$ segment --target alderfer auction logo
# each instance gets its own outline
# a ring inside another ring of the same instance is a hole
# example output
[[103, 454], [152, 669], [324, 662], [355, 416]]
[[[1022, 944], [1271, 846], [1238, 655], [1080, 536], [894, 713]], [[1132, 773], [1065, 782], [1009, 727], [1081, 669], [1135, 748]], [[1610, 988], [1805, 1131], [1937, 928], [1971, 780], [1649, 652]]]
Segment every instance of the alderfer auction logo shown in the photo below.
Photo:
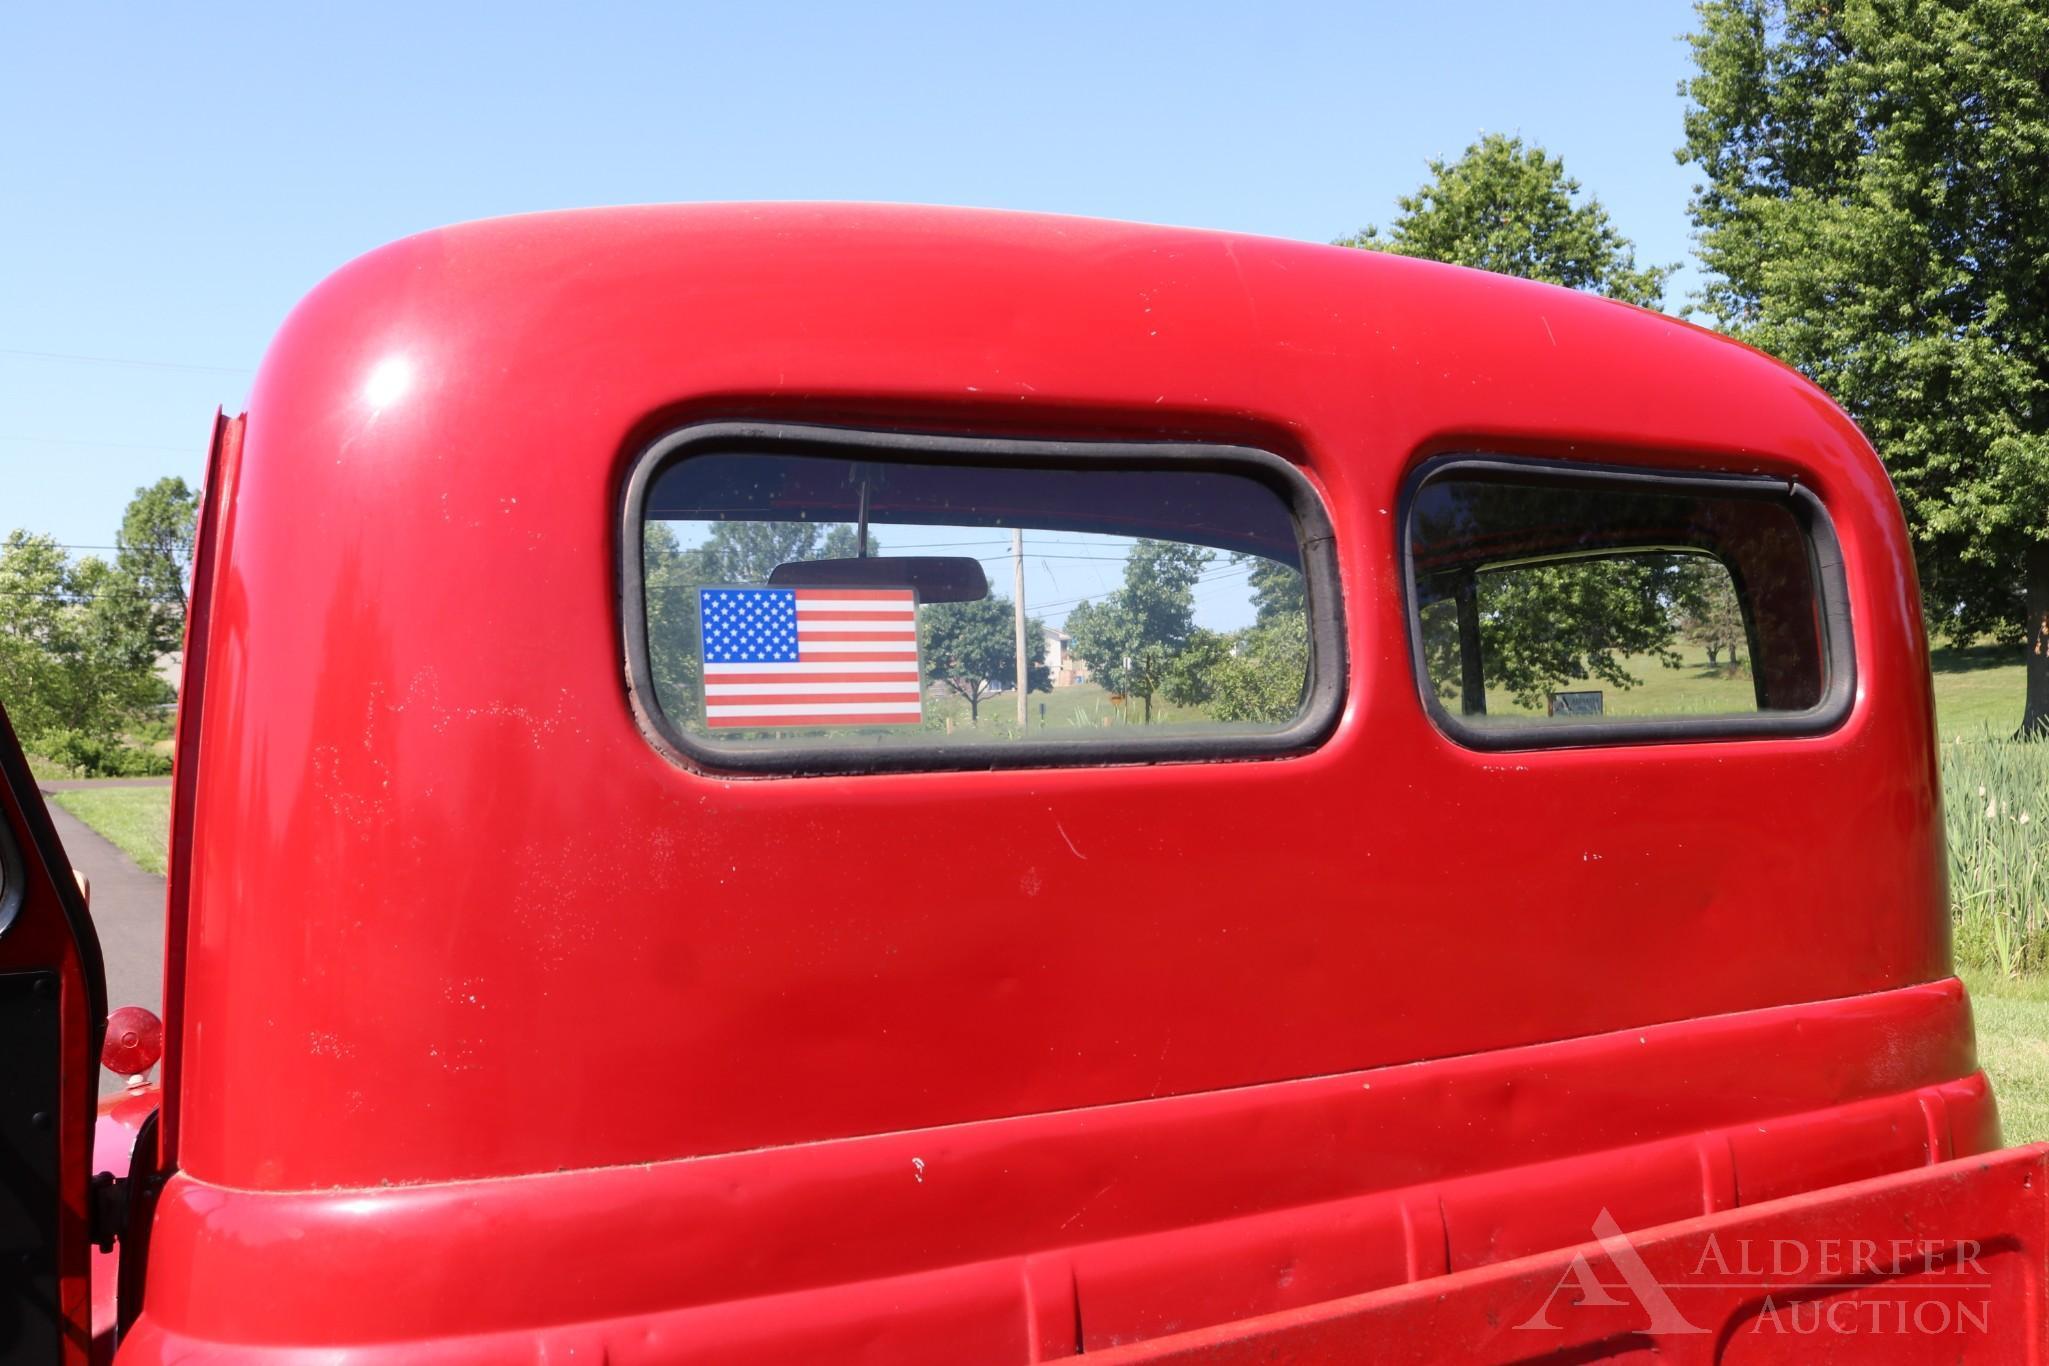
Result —
[[1660, 1281], [1606, 1208], [1593, 1221], [1592, 1231], [1612, 1277], [1607, 1280], [1584, 1250], [1576, 1250], [1542, 1304], [1516, 1329], [1560, 1331], [1576, 1310], [1636, 1308], [1642, 1320], [1635, 1331], [1655, 1337], [1706, 1333], [1710, 1328], [1689, 1318], [1681, 1303], [1709, 1292], [1742, 1292], [1758, 1306], [1749, 1316], [1748, 1332], [1846, 1336], [1900, 1334], [1958, 1335], [1988, 1332], [1993, 1285], [1981, 1261], [1982, 1246], [1976, 1240], [1735, 1238], [1724, 1240], [1710, 1233], [1690, 1269], [1681, 1277]]

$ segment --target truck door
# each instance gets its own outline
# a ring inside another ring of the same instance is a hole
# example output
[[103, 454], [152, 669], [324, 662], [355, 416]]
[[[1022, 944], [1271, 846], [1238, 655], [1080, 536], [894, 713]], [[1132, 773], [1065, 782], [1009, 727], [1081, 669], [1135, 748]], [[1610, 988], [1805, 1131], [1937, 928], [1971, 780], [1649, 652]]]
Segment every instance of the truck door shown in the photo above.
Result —
[[99, 945], [86, 906], [4, 710], [0, 709], [0, 890], [0, 1362], [85, 1364], [90, 1348], [89, 1250], [93, 1239], [93, 1191], [89, 1164], [95, 1108], [96, 1059], [105, 1023], [105, 989]]

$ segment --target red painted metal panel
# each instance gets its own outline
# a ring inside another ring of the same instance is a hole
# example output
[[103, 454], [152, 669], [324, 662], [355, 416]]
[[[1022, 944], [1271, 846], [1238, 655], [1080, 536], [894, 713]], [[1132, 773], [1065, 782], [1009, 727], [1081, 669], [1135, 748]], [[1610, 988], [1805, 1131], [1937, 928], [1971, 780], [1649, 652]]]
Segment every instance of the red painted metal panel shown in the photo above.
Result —
[[157, 1152], [148, 1163], [155, 1171], [171, 1171], [178, 1159], [184, 1004], [199, 784], [199, 739], [213, 657], [211, 633], [219, 566], [224, 557], [222, 526], [223, 509], [232, 503], [246, 419], [217, 412], [211, 436], [195, 538], [182, 661], [174, 751], [173, 788], [166, 868], [166, 929], [163, 993], [166, 1038], [159, 1083], [164, 1100], [157, 1135]]
[[[91, 1172], [127, 1176], [134, 1166], [136, 1143], [148, 1117], [160, 1109], [161, 1091], [154, 1083], [127, 1089], [100, 1102], [93, 1132]], [[90, 1261], [92, 1360], [103, 1361], [112, 1357], [120, 1308], [121, 1268], [141, 1239], [125, 1236], [106, 1250], [94, 1247]], [[146, 1169], [153, 1157], [145, 1152], [141, 1166]]]
[[[1037, 1338], [1092, 1347], [1456, 1270], [1579, 1241], [1603, 1207], [1632, 1229], [1725, 1208], [1741, 1189], [1821, 1183], [1836, 1169], [1830, 1126], [1855, 1134], [1883, 1115], [1917, 1138], [1879, 1153], [1892, 1171], [1930, 1162], [1920, 1097], [1939, 1092], [1958, 1111], [1990, 1108], [1982, 1078], [1971, 1071], [1968, 1015], [1954, 982], [1884, 994], [1327, 1078], [1034, 1117], [643, 1166], [380, 1190], [285, 1193], [242, 1192], [179, 1176], [165, 1193], [155, 1229], [146, 1319], [189, 1340], [340, 1347], [606, 1320], [627, 1337], [635, 1324], [726, 1304], [760, 1303], [877, 1280], [908, 1284], [964, 1266], [1009, 1264], [1013, 1298], [985, 1305], [998, 1337], [1029, 1321]], [[1814, 1136], [1732, 1159], [1738, 1136], [1758, 1131]], [[1727, 1192], [1703, 1179], [1719, 1160], [1728, 1168]], [[1878, 1044], [1913, 1041], [1889, 1057]], [[391, 1275], [401, 1248], [409, 1274]]]
[[[789, 207], [621, 210], [477, 224], [407, 240], [342, 269], [290, 317], [258, 378], [217, 571], [179, 1063], [181, 1161], [202, 1180], [274, 1189], [464, 1178], [687, 1156], [1275, 1081], [1900, 985], [1942, 976], [1947, 952], [1934, 763], [1910, 562], [1885, 473], [1844, 418], [1796, 374], [1710, 333], [1567, 292], [1343, 249], [1066, 220], [939, 211]], [[612, 551], [621, 473], [646, 436], [685, 416], [766, 414], [979, 431], [1211, 436], [1265, 445], [1301, 462], [1328, 500], [1341, 548], [1354, 676], [1347, 717], [1321, 752], [1285, 762], [736, 782], [682, 770], [649, 749], [623, 694]], [[1398, 599], [1393, 515], [1403, 473], [1429, 452], [1468, 447], [1791, 474], [1827, 499], [1849, 567], [1862, 703], [1837, 733], [1806, 740], [1480, 756], [1443, 740], [1414, 696]], [[643, 1086], [647, 1021], [661, 1020], [663, 1089], [641, 1096], [633, 1123], [595, 1122]]]
[[[1411, 1281], [1454, 1282], [1579, 1239], [1600, 1208], [1639, 1228], [1982, 1150], [1997, 1134], [1949, 958], [1932, 710], [1911, 560], [1885, 471], [1845, 417], [1799, 376], [1718, 336], [1605, 301], [1368, 252], [1074, 220], [905, 208], [643, 208], [473, 224], [398, 242], [337, 272], [289, 318], [258, 377], [243, 438], [210, 481], [203, 723], [181, 729], [167, 1132], [182, 1171], [162, 1197], [135, 1360], [199, 1349], [462, 1361], [601, 1348], [615, 1357], [1037, 1359]], [[976, 434], [1205, 439], [1261, 446], [1299, 464], [1330, 510], [1344, 584], [1350, 691], [1337, 731], [1314, 754], [1268, 762], [738, 780], [671, 764], [638, 731], [625, 691], [615, 560], [623, 474], [648, 441], [686, 420], [727, 418], [841, 422]], [[1455, 450], [1785, 475], [1817, 491], [1841, 541], [1856, 639], [1857, 703], [1840, 729], [1810, 738], [1476, 754], [1435, 730], [1411, 681], [1395, 516], [1408, 472]]]
[[[1363, 1294], [1372, 1312], [1325, 1330], [1330, 1350], [1460, 1360], [1502, 1326], [1529, 1319], [1533, 1264], [1554, 1288], [1565, 1280], [1558, 1251], [1415, 1274], [1415, 1230], [1444, 1237], [1436, 1208], [1482, 1205], [1490, 1191], [1504, 1213], [1532, 1204], [1559, 1212], [1557, 1172], [1523, 1170], [1512, 1185], [1487, 1178], [1308, 1206], [1033, 1254], [895, 1271], [890, 1248], [868, 1261], [889, 1215], [840, 1223], [847, 1279], [799, 1286], [737, 1218], [709, 1233], [683, 1220], [659, 1226], [744, 1262], [758, 1294], [710, 1293], [651, 1238], [657, 1221], [627, 1214], [627, 1202], [660, 1204], [662, 1179], [591, 1173], [556, 1178], [566, 1189], [533, 1193], [514, 1211], [502, 1191], [423, 1188], [420, 1201], [360, 1196], [253, 1196], [176, 1184], [169, 1205], [172, 1237], [241, 1245], [236, 1290], [154, 1285], [147, 1327], [124, 1361], [168, 1361], [200, 1342], [224, 1360], [265, 1359], [281, 1340], [363, 1361], [545, 1359], [572, 1346], [617, 1360], [1038, 1361], [1156, 1343], [1168, 1360], [1189, 1343], [1228, 1354], [1289, 1336], [1305, 1314], [1320, 1322]], [[2025, 1282], [1960, 1287], [2038, 1332], [2041, 1209], [1972, 1186], [1989, 1164], [1966, 1159], [1936, 1167], [1944, 1217], [1859, 1211], [1856, 1185], [1645, 1225], [1633, 1223], [1628, 1179], [1609, 1185], [1617, 1200], [1572, 1201], [1553, 1243], [1571, 1250], [1610, 1216], [1646, 1254], [1681, 1228], [1722, 1228], [1731, 1264], [1772, 1252], [1779, 1240], [1809, 1240], [1813, 1273], [1871, 1238], [1971, 1239], [2026, 1262]], [[1805, 1302], [1814, 1275], [1730, 1284], [1697, 1273], [1670, 1286], [1695, 1323], [1710, 1324], [1771, 1287]], [[1603, 1174], [1642, 1168], [1643, 1154], [1628, 1151], [1575, 1158], [1570, 1178], [1591, 1190]], [[567, 1239], [576, 1206], [633, 1239], [622, 1245]], [[1582, 1344], [1573, 1337], [1506, 1335], [1494, 1340], [1537, 1357]], [[1500, 1287], [1494, 1268], [1516, 1268], [1513, 1321], [1474, 1287]], [[1634, 1328], [1597, 1315], [1579, 1339], [1627, 1341]], [[1864, 1184], [1893, 1192], [1918, 1187], [1929, 1169], [1915, 1167]], [[392, 1247], [407, 1249], [410, 1277], [391, 1283]], [[1841, 1199], [1847, 1207], [1829, 1218], [1785, 1218]], [[486, 1253], [485, 1265], [446, 1252], [463, 1240]], [[183, 1295], [197, 1290], [212, 1302], [188, 1317]], [[351, 1217], [370, 1225], [362, 1237], [335, 1233]], [[532, 1257], [540, 1246], [568, 1251], [571, 1261]], [[1727, 1132], [1697, 1136], [1697, 1146], [1728, 1145]], [[744, 1180], [731, 1179], [730, 1203], [745, 1206]], [[1558, 1327], [1569, 1327], [1570, 1299], [1559, 1302]], [[1865, 1342], [1863, 1359], [1895, 1359]], [[1253, 1357], [1294, 1361], [1293, 1349]], [[439, 1236], [429, 1218], [454, 1222]]]
[[[2049, 1150], [2037, 1146], [1797, 1196], [1764, 1206], [1674, 1223], [1622, 1241], [1598, 1241], [1477, 1271], [1424, 1288], [1404, 1287], [1105, 1353], [1105, 1366], [1227, 1366], [1231, 1363], [1592, 1361], [1637, 1358], [1674, 1362], [2034, 1363], [2049, 1355], [2044, 1316], [2045, 1191], [2049, 1191]], [[1582, 1259], [1607, 1302], [1582, 1299], [1573, 1259]], [[1630, 1276], [1639, 1267], [1653, 1290], [1647, 1296]]]

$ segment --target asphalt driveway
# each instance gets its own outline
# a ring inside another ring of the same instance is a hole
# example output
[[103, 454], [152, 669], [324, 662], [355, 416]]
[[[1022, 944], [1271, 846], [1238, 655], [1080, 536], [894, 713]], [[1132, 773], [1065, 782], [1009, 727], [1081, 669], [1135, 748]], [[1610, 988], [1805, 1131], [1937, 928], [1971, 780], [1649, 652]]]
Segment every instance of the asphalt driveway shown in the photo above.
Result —
[[[121, 851], [54, 802], [46, 802], [53, 823], [75, 869], [85, 872], [91, 887], [91, 909], [105, 965], [108, 1006], [141, 1005], [161, 1015], [162, 964], [165, 892], [165, 878], [140, 869]], [[37, 785], [46, 793], [70, 788], [167, 784], [166, 779], [86, 781], [44, 781]], [[99, 1086], [103, 1095], [120, 1090], [122, 1080], [102, 1071]]]

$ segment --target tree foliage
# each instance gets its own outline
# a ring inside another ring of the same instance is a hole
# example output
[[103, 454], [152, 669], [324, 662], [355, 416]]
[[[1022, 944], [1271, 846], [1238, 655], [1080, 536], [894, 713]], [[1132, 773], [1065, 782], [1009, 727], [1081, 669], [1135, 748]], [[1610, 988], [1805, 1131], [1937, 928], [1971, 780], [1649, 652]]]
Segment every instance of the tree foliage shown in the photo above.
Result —
[[[1339, 244], [1437, 260], [1564, 286], [1648, 307], [1658, 307], [1671, 266], [1637, 267], [1633, 245], [1612, 224], [1604, 207], [1565, 172], [1563, 160], [1513, 137], [1491, 133], [1468, 147], [1458, 161], [1431, 161], [1431, 179], [1414, 194], [1397, 200], [1402, 211], [1385, 237], [1371, 227]], [[1637, 685], [1621, 658], [1636, 652], [1670, 659], [1674, 628], [1646, 561], [1607, 559], [1482, 576], [1486, 624], [1482, 655], [1486, 683], [1507, 689], [1526, 705], [1540, 705], [1547, 693], [1566, 683], [1596, 678], [1620, 689]], [[1440, 688], [1457, 689], [1459, 645], [1453, 608], [1447, 601], [1425, 618], [1425, 652]]]
[[666, 714], [679, 720], [694, 716], [697, 708], [700, 664], [697, 588], [705, 586], [764, 584], [778, 564], [812, 559], [853, 557], [857, 542], [855, 529], [847, 525], [804, 522], [738, 521], [716, 523], [700, 545], [683, 548], [671, 524], [649, 521], [643, 529], [643, 592], [646, 605], [650, 666], [659, 703]]
[[[1477, 582], [1484, 674], [1488, 686], [1504, 688], [1524, 707], [1542, 707], [1549, 693], [1568, 683], [1594, 681], [1625, 690], [1641, 684], [1624, 663], [1628, 656], [1649, 656], [1675, 668], [1681, 661], [1672, 646], [1678, 631], [1672, 607], [1679, 587], [1675, 556], [1604, 557], [1479, 574]], [[1458, 679], [1454, 665], [1436, 677]]]
[[71, 560], [51, 537], [16, 530], [0, 546], [0, 691], [16, 729], [29, 748], [65, 764], [94, 771], [122, 771], [147, 766], [144, 753], [128, 754], [124, 735], [144, 722], [151, 709], [170, 700], [172, 690], [153, 672], [156, 656], [148, 615], [119, 571], [96, 556]]
[[1087, 663], [1092, 678], [1113, 693], [1141, 697], [1146, 723], [1152, 720], [1153, 699], [1164, 688], [1175, 659], [1187, 645], [1194, 626], [1193, 590], [1213, 552], [1201, 546], [1143, 538], [1135, 541], [1125, 565], [1123, 586], [1098, 604], [1083, 602], [1069, 614], [1066, 625], [1076, 655]]
[[1457, 264], [1578, 289], [1652, 308], [1659, 306], [1671, 266], [1636, 267], [1633, 245], [1614, 228], [1603, 205], [1591, 196], [1581, 200], [1581, 183], [1566, 174], [1562, 160], [1515, 137], [1488, 133], [1454, 161], [1432, 160], [1429, 180], [1415, 194], [1398, 198], [1400, 212], [1385, 237], [1372, 225], [1338, 244]]
[[1262, 556], [1250, 553], [1233, 555], [1233, 563], [1249, 566], [1248, 581], [1258, 624], [1271, 625], [1293, 616], [1302, 616], [1307, 609], [1305, 580], [1301, 571], [1293, 566]]
[[172, 688], [157, 675], [158, 660], [181, 645], [198, 499], [181, 479], [166, 478], [136, 492], [124, 513], [113, 563], [92, 555], [72, 560], [53, 538], [17, 530], [0, 543], [0, 688], [16, 730], [30, 748], [60, 763], [92, 773], [161, 771], [163, 760], [131, 740], [162, 725], [155, 710], [172, 700]]
[[701, 584], [693, 575], [694, 564], [687, 559], [670, 524], [650, 521], [643, 528], [643, 581], [649, 666], [661, 711], [679, 722], [691, 716], [695, 709], [699, 679], [697, 598], [694, 590]]
[[1678, 635], [1703, 650], [1710, 666], [1721, 664], [1721, 655], [1726, 652], [1732, 667], [1739, 663], [1747, 635], [1741, 603], [1726, 567], [1707, 556], [1687, 556], [1678, 562], [1674, 592]]
[[1931, 627], [1963, 641], [1984, 633], [2029, 645], [2025, 732], [2049, 732], [2049, 193], [2049, 12], [2036, 0], [1708, 0], [1700, 5], [1682, 157], [1703, 173], [1690, 207], [1709, 281], [1700, 300], [1719, 327], [1797, 366], [1831, 393], [1862, 426], [1888, 465], [1919, 546]]
[[[979, 703], [996, 690], [1016, 686], [1015, 608], [1012, 600], [994, 595], [976, 601], [937, 603], [921, 608], [920, 617], [926, 675], [969, 703], [971, 724], [978, 723]], [[1028, 618], [1025, 624], [1029, 676], [1028, 691], [1049, 691], [1052, 682], [1045, 664], [1045, 627], [1037, 618]]]
[[703, 543], [686, 553], [691, 575], [701, 584], [757, 585], [766, 583], [773, 570], [782, 563], [825, 558], [844, 558], [856, 555], [855, 529], [848, 525], [790, 521], [732, 521], [716, 523]]
[[121, 591], [133, 601], [136, 628], [155, 655], [173, 652], [181, 647], [195, 534], [198, 499], [182, 478], [165, 477], [149, 487], [138, 489], [125, 511], [117, 539], [114, 574]]
[[1165, 687], [1166, 696], [1176, 704], [1205, 707], [1214, 721], [1282, 724], [1294, 718], [1300, 710], [1309, 667], [1309, 645], [1306, 614], [1275, 612], [1254, 626], [1228, 634], [1198, 629], [1191, 633], [1189, 644], [1169, 669]]

